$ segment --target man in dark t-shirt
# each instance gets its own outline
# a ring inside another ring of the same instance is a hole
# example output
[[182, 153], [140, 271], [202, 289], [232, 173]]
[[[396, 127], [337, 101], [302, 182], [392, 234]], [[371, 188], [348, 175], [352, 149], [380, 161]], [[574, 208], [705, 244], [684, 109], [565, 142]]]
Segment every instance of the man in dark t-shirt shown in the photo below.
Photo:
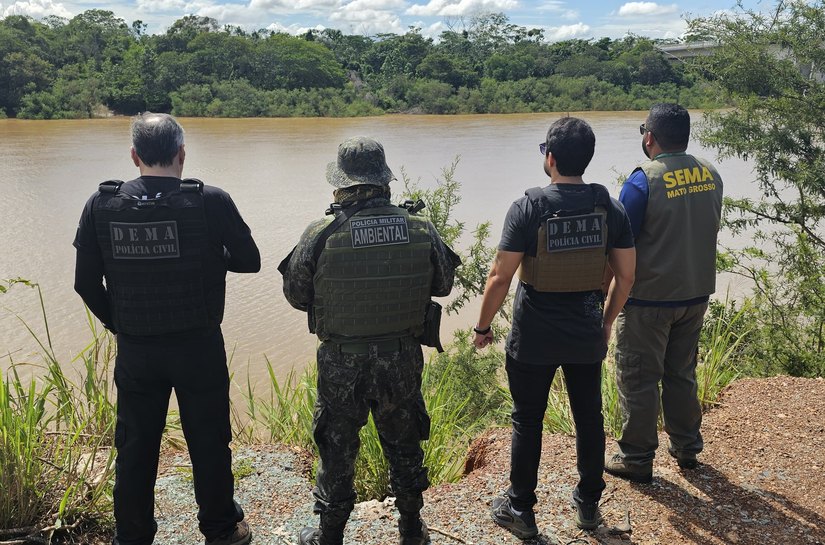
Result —
[[[594, 153], [595, 137], [589, 125], [581, 119], [566, 117], [552, 123], [540, 150], [544, 156], [544, 169], [551, 182], [548, 187], [532, 189], [512, 204], [505, 220], [501, 241], [487, 281], [473, 343], [480, 349], [493, 341], [492, 321], [503, 302], [518, 268], [519, 280], [515, 297], [512, 328], [506, 342], [506, 369], [513, 400], [510, 486], [504, 495], [493, 500], [493, 520], [524, 540], [538, 534], [533, 510], [541, 451], [542, 425], [551, 383], [558, 367], [563, 370], [576, 429], [577, 463], [580, 479], [573, 493], [578, 528], [592, 530], [602, 523], [598, 505], [604, 487], [603, 470], [605, 439], [601, 409], [601, 367], [614, 320], [627, 299], [634, 278], [635, 252], [630, 224], [622, 204], [610, 197], [603, 185], [583, 183], [583, 174]], [[609, 287], [603, 284], [608, 263], [614, 274]]]
[[183, 129], [172, 116], [147, 112], [133, 118], [131, 158], [142, 176], [127, 182], [111, 181], [102, 183], [84, 207], [74, 242], [76, 250], [75, 289], [92, 312], [118, 338], [114, 377], [117, 389], [116, 458], [114, 491], [115, 545], [151, 545], [158, 528], [154, 516], [154, 490], [161, 443], [171, 391], [175, 390], [183, 430], [191, 458], [199, 524], [207, 545], [246, 545], [252, 538], [241, 507], [233, 500], [234, 488], [229, 443], [232, 436], [229, 415], [229, 380], [221, 324], [224, 308], [226, 271], [249, 273], [260, 270], [260, 254], [248, 228], [227, 192], [194, 179], [181, 179], [185, 155]]

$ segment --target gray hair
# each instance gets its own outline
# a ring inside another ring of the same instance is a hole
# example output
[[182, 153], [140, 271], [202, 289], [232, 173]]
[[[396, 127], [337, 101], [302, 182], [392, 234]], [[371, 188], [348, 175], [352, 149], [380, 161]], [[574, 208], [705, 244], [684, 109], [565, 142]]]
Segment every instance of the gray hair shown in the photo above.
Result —
[[184, 130], [174, 117], [168, 114], [145, 112], [134, 116], [131, 123], [131, 131], [132, 145], [141, 161], [148, 166], [170, 166], [184, 142]]

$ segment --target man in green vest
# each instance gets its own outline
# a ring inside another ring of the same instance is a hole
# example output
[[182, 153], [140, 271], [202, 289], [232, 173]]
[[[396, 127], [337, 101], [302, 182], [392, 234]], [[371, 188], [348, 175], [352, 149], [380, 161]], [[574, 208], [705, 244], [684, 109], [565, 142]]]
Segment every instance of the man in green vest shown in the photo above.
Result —
[[298, 537], [301, 545], [342, 545], [345, 525], [355, 503], [354, 472], [359, 446], [359, 432], [372, 413], [390, 469], [390, 479], [399, 514], [400, 545], [423, 545], [429, 542], [428, 531], [419, 514], [429, 482], [420, 441], [428, 439], [430, 422], [420, 389], [424, 358], [420, 344], [431, 296], [447, 296], [451, 290], [458, 258], [443, 242], [432, 224], [409, 209], [390, 204], [389, 182], [396, 179], [386, 163], [383, 145], [367, 137], [346, 139], [339, 147], [337, 161], [327, 165], [327, 181], [336, 188], [328, 219], [316, 220], [306, 229], [290, 257], [282, 263], [284, 295], [293, 307], [308, 312], [309, 326], [321, 342], [317, 350], [318, 390], [313, 429], [320, 458], [314, 491], [316, 513], [320, 514], [320, 528], [304, 528]]
[[690, 114], [678, 104], [660, 103], [652, 107], [646, 120], [640, 127], [643, 151], [650, 160], [634, 170], [622, 188], [620, 199], [627, 211], [636, 239], [637, 259], [635, 284], [617, 323], [616, 372], [623, 417], [623, 427], [616, 454], [606, 456], [605, 470], [610, 474], [636, 482], [646, 483], [652, 480], [654, 455], [658, 446], [657, 423], [661, 399], [665, 428], [669, 436], [669, 451], [682, 469], [693, 469], [704, 446], [700, 429], [702, 414], [697, 394], [696, 372], [698, 340], [710, 296], [715, 290], [715, 258], [722, 203], [723, 185], [720, 175], [709, 162], [686, 153], [690, 131]]

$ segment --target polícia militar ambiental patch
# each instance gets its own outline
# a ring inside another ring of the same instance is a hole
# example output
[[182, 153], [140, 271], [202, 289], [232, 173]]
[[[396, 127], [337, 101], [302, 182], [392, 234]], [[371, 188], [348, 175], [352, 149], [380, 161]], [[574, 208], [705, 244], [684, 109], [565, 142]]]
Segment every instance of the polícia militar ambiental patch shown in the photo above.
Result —
[[403, 216], [371, 216], [350, 219], [350, 228], [353, 248], [358, 248], [409, 243], [409, 238], [407, 218]]
[[110, 233], [114, 259], [151, 259], [176, 258], [180, 256], [180, 250], [177, 225], [177, 221], [159, 221], [161, 222], [134, 223], [110, 222]]
[[600, 212], [582, 215], [555, 217], [548, 219], [545, 224], [547, 243], [547, 252], [556, 252], [600, 247], [604, 245], [602, 228], [604, 217]]

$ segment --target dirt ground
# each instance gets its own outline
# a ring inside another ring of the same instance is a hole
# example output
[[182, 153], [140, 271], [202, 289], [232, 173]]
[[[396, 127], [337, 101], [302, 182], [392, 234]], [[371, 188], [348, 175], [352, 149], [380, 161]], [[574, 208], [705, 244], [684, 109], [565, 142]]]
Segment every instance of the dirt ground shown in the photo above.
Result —
[[[666, 436], [662, 433], [651, 485], [634, 484], [606, 475], [607, 486], [601, 505], [606, 524], [593, 532], [578, 531], [573, 522], [570, 496], [576, 481], [574, 437], [545, 434], [536, 510], [541, 536], [525, 543], [614, 544], [730, 544], [825, 545], [825, 379], [776, 378], [739, 380], [725, 391], [718, 407], [706, 413], [703, 425], [705, 447], [696, 470], [681, 470], [666, 452]], [[522, 543], [490, 521], [489, 508], [491, 500], [506, 488], [509, 468], [509, 429], [493, 429], [473, 443], [467, 474], [460, 482], [434, 487], [426, 492], [423, 516], [430, 526], [433, 545], [462, 544], [484, 545]], [[257, 544], [296, 544], [298, 529], [318, 522], [312, 513], [311, 484], [305, 477], [306, 457], [281, 445], [256, 448], [242, 447], [235, 454], [236, 466], [243, 467], [236, 497], [244, 508]], [[158, 544], [202, 543], [197, 530], [193, 492], [185, 453], [165, 456], [166, 468], [157, 486]], [[381, 545], [397, 543], [396, 516], [391, 500], [358, 504], [347, 527], [346, 545]], [[629, 533], [618, 530], [630, 521]]]

